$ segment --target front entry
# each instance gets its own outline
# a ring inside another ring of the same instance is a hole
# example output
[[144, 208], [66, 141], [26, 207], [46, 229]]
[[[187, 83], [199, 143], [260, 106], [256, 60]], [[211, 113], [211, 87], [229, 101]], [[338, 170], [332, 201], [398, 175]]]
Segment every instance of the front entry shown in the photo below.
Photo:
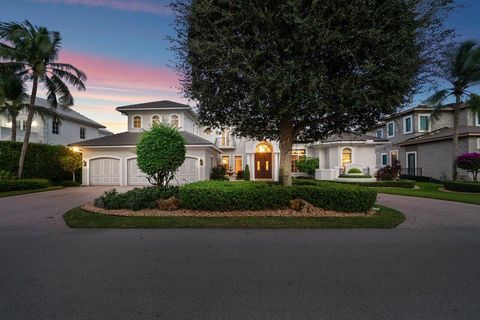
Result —
[[272, 153], [255, 153], [255, 179], [272, 179]]

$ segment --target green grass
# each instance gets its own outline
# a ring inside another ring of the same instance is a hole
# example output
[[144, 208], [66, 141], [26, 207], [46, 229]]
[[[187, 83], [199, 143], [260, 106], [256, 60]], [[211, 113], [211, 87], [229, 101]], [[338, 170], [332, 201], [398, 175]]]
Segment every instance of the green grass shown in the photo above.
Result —
[[366, 217], [130, 217], [110, 216], [86, 211], [80, 208], [74, 208], [64, 214], [64, 218], [68, 226], [72, 228], [393, 228], [404, 221], [405, 218], [403, 214], [395, 210], [380, 206], [380, 210], [377, 215]]
[[0, 198], [13, 196], [26, 194], [42, 192], [55, 190], [62, 189], [64, 188], [61, 186], [52, 186], [50, 187], [40, 189], [20, 190], [12, 191], [0, 192]]
[[465, 193], [449, 192], [441, 191], [438, 189], [444, 187], [440, 184], [433, 183], [427, 182], [416, 182], [417, 186], [421, 188], [419, 189], [394, 188], [374, 187], [379, 193], [400, 195], [407, 196], [428, 198], [444, 200], [476, 204], [480, 204], [480, 195], [472, 193]]

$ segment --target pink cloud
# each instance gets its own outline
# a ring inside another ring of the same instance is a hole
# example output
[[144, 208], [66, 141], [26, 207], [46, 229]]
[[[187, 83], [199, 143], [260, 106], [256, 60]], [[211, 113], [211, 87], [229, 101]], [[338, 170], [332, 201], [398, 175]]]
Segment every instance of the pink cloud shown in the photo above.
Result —
[[118, 10], [128, 11], [149, 13], [158, 15], [162, 15], [169, 14], [170, 12], [169, 8], [164, 4], [157, 3], [156, 1], [140, 0], [135, 1], [127, 0], [35, 0], [33, 1], [44, 3], [60, 4], [81, 5], [93, 7], [104, 7], [113, 9]]

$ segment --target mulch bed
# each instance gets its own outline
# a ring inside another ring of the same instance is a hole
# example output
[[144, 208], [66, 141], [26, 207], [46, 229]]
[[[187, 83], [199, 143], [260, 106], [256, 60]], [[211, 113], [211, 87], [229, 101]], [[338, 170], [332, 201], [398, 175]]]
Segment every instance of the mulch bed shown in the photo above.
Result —
[[203, 211], [180, 209], [173, 211], [169, 211], [157, 209], [146, 209], [135, 211], [126, 209], [110, 210], [97, 207], [92, 203], [87, 203], [81, 207], [82, 209], [93, 212], [115, 216], [140, 216], [163, 217], [349, 217], [372, 216], [377, 212], [373, 210], [361, 213], [348, 213], [326, 210], [309, 205], [298, 211], [291, 209], [263, 210], [259, 211], [248, 210], [242, 211]]

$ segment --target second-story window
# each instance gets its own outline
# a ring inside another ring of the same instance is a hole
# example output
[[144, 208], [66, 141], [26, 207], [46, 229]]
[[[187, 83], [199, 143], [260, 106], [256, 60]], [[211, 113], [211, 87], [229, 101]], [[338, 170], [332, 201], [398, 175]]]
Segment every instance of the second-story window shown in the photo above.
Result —
[[156, 115], [155, 114], [152, 118], [152, 125], [155, 124], [160, 124], [161, 121], [160, 116]]
[[476, 126], [480, 126], [480, 112], [477, 112], [476, 115]]
[[376, 132], [376, 137], [379, 138], [383, 138], [383, 129], [378, 129]]
[[389, 137], [389, 138], [394, 136], [395, 132], [395, 126], [394, 122], [389, 122], [387, 125], [387, 137]]
[[408, 134], [413, 132], [412, 118], [411, 114], [410, 116], [404, 117], [403, 120], [403, 130], [404, 134]]
[[86, 137], [86, 128], [82, 127], [80, 127], [80, 139], [85, 139]]
[[170, 122], [171, 126], [175, 128], [179, 128], [179, 116], [177, 115], [171, 115], [170, 118]]
[[212, 133], [212, 132], [211, 128], [207, 128], [204, 130], [204, 134], [207, 135], [211, 135]]
[[133, 119], [133, 127], [136, 128], [141, 128], [142, 125], [141, 121], [142, 123], [141, 117], [139, 116], [134, 116]]
[[58, 136], [59, 132], [59, 121], [55, 119], [53, 120], [52, 121], [52, 134], [57, 134]]
[[429, 130], [429, 115], [419, 115], [419, 121], [418, 119], [419, 125], [419, 130], [420, 132], [424, 132]]

